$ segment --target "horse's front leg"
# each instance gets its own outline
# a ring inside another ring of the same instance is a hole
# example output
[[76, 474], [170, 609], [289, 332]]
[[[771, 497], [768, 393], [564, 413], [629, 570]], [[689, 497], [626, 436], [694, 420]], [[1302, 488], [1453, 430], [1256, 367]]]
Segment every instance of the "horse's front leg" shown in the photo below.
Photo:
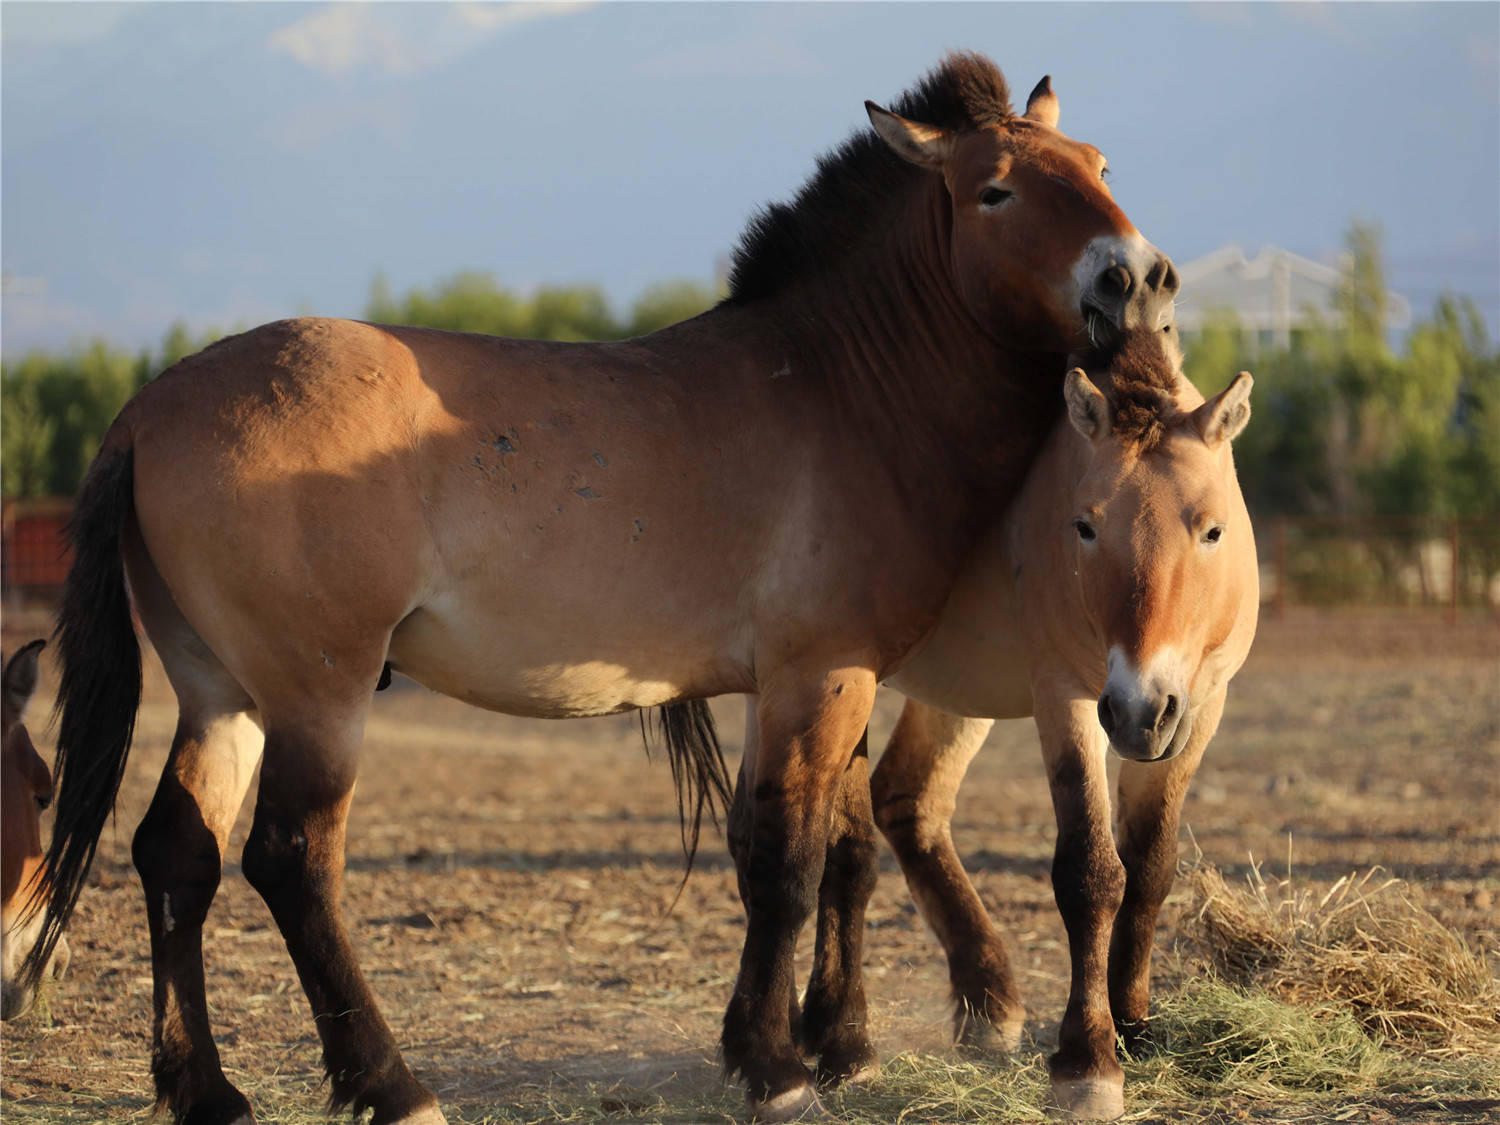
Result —
[[[823, 1085], [869, 1079], [879, 1072], [878, 1058], [868, 1035], [866, 998], [862, 978], [862, 955], [865, 913], [878, 877], [878, 852], [872, 820], [866, 731], [844, 771], [835, 798], [818, 896], [816, 944], [805, 1008], [799, 1005], [794, 985], [789, 1004], [788, 1023], [793, 1040], [818, 1061], [817, 1078]], [[753, 814], [751, 792], [759, 737], [756, 697], [748, 697], [745, 748], [727, 827], [729, 849], [735, 863], [741, 901], [749, 908], [748, 867]]]
[[[760, 735], [758, 713], [760, 696], [747, 694], [744, 742], [740, 768], [726, 825], [727, 846], [735, 866], [740, 899], [748, 914], [750, 899], [748, 880], [753, 820], [753, 800], [751, 795]], [[789, 999], [788, 1025], [794, 1041], [801, 1041], [802, 1016], [795, 985]]]
[[916, 905], [946, 951], [955, 1007], [955, 1039], [966, 1047], [1010, 1052], [1018, 1046], [1024, 1022], [1024, 1010], [1005, 946], [957, 855], [950, 831], [957, 793], [968, 767], [993, 725], [993, 720], [958, 717], [908, 699], [872, 779], [875, 817], [898, 860]]
[[1119, 854], [1126, 871], [1125, 897], [1115, 921], [1109, 956], [1109, 994], [1115, 1028], [1132, 1052], [1149, 1044], [1150, 959], [1157, 916], [1175, 878], [1180, 810], [1190, 781], [1220, 720], [1226, 692], [1221, 688], [1197, 708], [1190, 740], [1181, 754], [1166, 762], [1123, 762], [1119, 776], [1116, 833]]
[[815, 954], [801, 1016], [800, 1040], [808, 1053], [818, 1058], [817, 1077], [824, 1084], [865, 1081], [879, 1073], [878, 1057], [868, 1034], [866, 997], [862, 977], [863, 942], [867, 906], [878, 879], [878, 853], [871, 807], [867, 731], [862, 736], [839, 781], [832, 812], [823, 873], [818, 892]]
[[1058, 1049], [1049, 1060], [1053, 1097], [1061, 1111], [1076, 1118], [1111, 1119], [1123, 1113], [1123, 1070], [1117, 1061], [1107, 982], [1109, 945], [1115, 917], [1124, 896], [1126, 877], [1110, 831], [1110, 806], [1106, 768], [1107, 740], [1097, 720], [1095, 701], [1086, 698], [1044, 699], [1038, 691], [1037, 719], [1057, 824], [1057, 839], [1052, 874], [1055, 897], [1068, 935], [1071, 965], [1070, 995], [1060, 1027]]
[[824, 665], [815, 671], [785, 665], [763, 683], [758, 712], [760, 733], [752, 773], [741, 780], [749, 805], [748, 846], [742, 842], [742, 886], [747, 914], [747, 933], [738, 980], [724, 1020], [723, 1049], [727, 1071], [743, 1076], [753, 1114], [762, 1121], [790, 1121], [822, 1109], [793, 1037], [789, 1017], [795, 987], [794, 956], [799, 931], [816, 906], [838, 786], [867, 721], [874, 696], [875, 676], [867, 667]]

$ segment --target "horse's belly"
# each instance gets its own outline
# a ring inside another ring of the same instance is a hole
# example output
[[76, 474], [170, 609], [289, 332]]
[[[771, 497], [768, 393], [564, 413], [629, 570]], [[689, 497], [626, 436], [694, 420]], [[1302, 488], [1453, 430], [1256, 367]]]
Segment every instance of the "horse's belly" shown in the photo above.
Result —
[[1015, 588], [998, 534], [981, 548], [959, 579], [932, 634], [915, 656], [885, 683], [914, 700], [954, 715], [994, 719], [1027, 717], [1033, 711], [1029, 662], [1018, 618]]
[[752, 690], [748, 661], [736, 657], [733, 645], [674, 640], [671, 633], [659, 633], [651, 644], [609, 639], [610, 628], [599, 620], [528, 622], [523, 614], [493, 614], [477, 609], [447, 611], [441, 607], [425, 607], [412, 615], [393, 633], [390, 651], [392, 667], [433, 690], [490, 710], [532, 717], [559, 718], [596, 716], [706, 696]]
[[1027, 664], [1015, 648], [990, 642], [998, 638], [984, 638], [982, 644], [948, 644], [935, 636], [936, 650], [930, 642], [919, 655], [885, 683], [913, 700], [954, 715], [989, 719], [1020, 718], [1032, 714], [1033, 702]]

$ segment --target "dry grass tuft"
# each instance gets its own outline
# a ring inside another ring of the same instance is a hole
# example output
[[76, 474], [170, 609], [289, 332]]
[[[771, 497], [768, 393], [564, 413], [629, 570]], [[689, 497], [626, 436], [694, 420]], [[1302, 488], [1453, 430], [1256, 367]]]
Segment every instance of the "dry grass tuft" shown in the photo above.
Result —
[[1368, 1032], [1396, 1046], [1436, 1057], [1477, 1051], [1500, 1052], [1500, 982], [1484, 957], [1407, 896], [1402, 880], [1381, 876], [1381, 868], [1342, 878], [1323, 894], [1293, 886], [1291, 879], [1270, 880], [1254, 865], [1243, 888], [1229, 886], [1216, 868], [1199, 860], [1185, 874], [1193, 901], [1184, 918], [1184, 937], [1227, 982], [1263, 989], [1278, 998], [1306, 1006], [1344, 1005]]

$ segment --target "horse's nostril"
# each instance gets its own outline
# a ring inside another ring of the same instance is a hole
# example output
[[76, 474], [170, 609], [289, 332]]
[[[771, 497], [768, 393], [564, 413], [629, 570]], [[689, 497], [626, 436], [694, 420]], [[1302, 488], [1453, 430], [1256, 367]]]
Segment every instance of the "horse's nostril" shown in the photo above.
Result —
[[1112, 300], [1121, 300], [1128, 294], [1133, 286], [1133, 279], [1127, 267], [1116, 264], [1102, 271], [1097, 280], [1097, 291], [1103, 296]]
[[1157, 729], [1162, 730], [1176, 716], [1178, 709], [1178, 702], [1175, 695], [1169, 695], [1164, 704], [1157, 723]]
[[1115, 723], [1109, 694], [1107, 693], [1100, 697], [1097, 709], [1101, 726], [1106, 733], [1112, 736], [1115, 730]]

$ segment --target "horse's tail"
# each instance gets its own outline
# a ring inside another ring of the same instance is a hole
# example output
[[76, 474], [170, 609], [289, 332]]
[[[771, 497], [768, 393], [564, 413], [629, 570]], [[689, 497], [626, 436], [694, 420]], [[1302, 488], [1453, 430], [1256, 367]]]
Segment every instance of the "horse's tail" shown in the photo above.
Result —
[[[686, 867], [684, 882], [691, 871], [698, 846], [703, 815], [707, 811], [717, 827], [718, 815], [715, 805], [726, 811], [730, 808], [732, 787], [719, 743], [711, 711], [705, 699], [660, 706], [656, 710], [654, 726], [661, 739], [665, 742], [677, 797]], [[651, 739], [647, 726], [646, 713], [641, 711], [641, 724], [649, 746]]]
[[133, 452], [119, 439], [119, 422], [83, 481], [67, 531], [74, 556], [66, 581], [55, 634], [62, 672], [56, 707], [61, 716], [56, 754], [56, 819], [34, 898], [45, 901], [46, 916], [40, 938], [29, 954], [23, 971], [32, 984], [39, 980], [76, 904], [122, 779], [142, 690], [141, 657], [127, 591], [121, 538], [133, 509]]

